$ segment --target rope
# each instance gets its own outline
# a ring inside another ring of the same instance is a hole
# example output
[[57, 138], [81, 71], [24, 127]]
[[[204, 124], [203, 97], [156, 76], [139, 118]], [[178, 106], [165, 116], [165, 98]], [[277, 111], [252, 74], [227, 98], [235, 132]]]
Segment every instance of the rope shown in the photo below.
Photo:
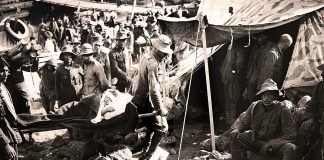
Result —
[[233, 33], [233, 31], [231, 27], [229, 27], [231, 32], [230, 31], [231, 35], [231, 42], [229, 46], [228, 45], [228, 50], [231, 50], [233, 45], [234, 38]]
[[249, 25], [248, 36], [249, 34], [249, 39], [248, 44], [244, 46], [246, 48], [250, 46], [251, 40], [251, 32], [250, 27]]
[[200, 30], [201, 22], [201, 20], [199, 20], [199, 24], [197, 30], [196, 38], [195, 43], [195, 55], [196, 53], [195, 61], [195, 65], [192, 65], [191, 71], [190, 73], [189, 86], [187, 94], [185, 109], [183, 121], [183, 124], [181, 133], [181, 137], [180, 141], [179, 148], [178, 160], [180, 160], [181, 154], [182, 145], [183, 141], [184, 129], [186, 121], [187, 112], [188, 108], [189, 98], [191, 90], [192, 78], [193, 74], [194, 66], [196, 66], [197, 62], [197, 53], [198, 55], [197, 48], [198, 42]]

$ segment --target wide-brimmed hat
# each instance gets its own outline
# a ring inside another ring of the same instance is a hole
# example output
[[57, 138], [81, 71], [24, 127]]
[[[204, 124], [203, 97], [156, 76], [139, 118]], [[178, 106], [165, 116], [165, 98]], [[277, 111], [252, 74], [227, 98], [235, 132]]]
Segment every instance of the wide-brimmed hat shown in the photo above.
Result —
[[73, 48], [69, 45], [65, 45], [62, 49], [62, 51], [60, 55], [59, 54], [59, 59], [63, 61], [63, 55], [66, 54], [70, 54], [71, 55], [73, 60], [76, 58], [76, 54], [74, 53], [73, 52]]
[[91, 55], [95, 53], [93, 50], [92, 46], [88, 43], [84, 43], [81, 48], [80, 52], [82, 56], [87, 55]]
[[56, 58], [52, 58], [46, 61], [45, 60], [45, 64], [57, 67], [59, 62]]
[[168, 54], [172, 54], [173, 52], [174, 51], [170, 48], [172, 43], [171, 39], [167, 36], [163, 34], [162, 34], [157, 38], [152, 38], [151, 41], [152, 45], [160, 51]]
[[261, 87], [261, 90], [256, 94], [257, 96], [267, 91], [278, 91], [278, 95], [281, 95], [279, 96], [283, 95], [281, 91], [278, 89], [277, 84], [278, 83], [274, 82], [271, 78], [269, 78], [265, 80]]
[[52, 38], [53, 36], [52, 32], [48, 31], [45, 31], [44, 34], [47, 38]]
[[118, 40], [127, 39], [131, 36], [129, 34], [126, 30], [122, 29], [119, 29], [116, 34], [116, 38], [114, 39]]
[[322, 65], [317, 66], [317, 69], [323, 71], [324, 71], [324, 64], [320, 64]]

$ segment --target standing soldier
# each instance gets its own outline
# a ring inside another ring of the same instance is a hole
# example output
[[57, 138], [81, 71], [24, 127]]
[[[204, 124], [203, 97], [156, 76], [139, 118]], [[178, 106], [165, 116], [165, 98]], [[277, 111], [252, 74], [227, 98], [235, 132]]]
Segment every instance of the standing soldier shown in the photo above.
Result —
[[125, 30], [120, 30], [117, 32], [116, 39], [116, 47], [110, 52], [109, 56], [111, 64], [111, 72], [112, 78], [117, 78], [118, 82], [117, 80], [116, 88], [120, 91], [125, 93], [125, 89], [129, 87], [131, 83], [131, 79], [127, 74], [127, 65], [129, 65], [129, 63], [126, 63], [127, 55], [130, 59], [129, 54], [129, 53], [126, 47], [126, 41], [129, 37], [129, 36]]
[[84, 71], [84, 79], [83, 96], [86, 96], [95, 93], [102, 93], [106, 90], [111, 87], [108, 83], [106, 76], [104, 72], [104, 68], [102, 66], [93, 56], [95, 52], [93, 50], [91, 45], [87, 43], [85, 43], [81, 48], [81, 53], [84, 63], [84, 67], [83, 65]]
[[95, 57], [98, 62], [103, 66], [104, 70], [108, 83], [109, 86], [111, 86], [111, 67], [109, 57], [109, 49], [103, 46], [104, 43], [102, 39], [103, 39], [102, 37], [98, 37], [98, 39], [97, 40], [93, 42], [93, 46], [96, 57]]
[[164, 35], [161, 35], [157, 38], [151, 40], [153, 47], [152, 53], [144, 56], [139, 65], [139, 74], [138, 80], [134, 89], [134, 96], [132, 101], [138, 108], [138, 113], [149, 113], [155, 111], [157, 112], [157, 115], [153, 117], [143, 118], [143, 122], [148, 129], [145, 139], [142, 146], [143, 148], [143, 153], [140, 159], [148, 159], [152, 156], [159, 144], [163, 136], [168, 129], [167, 118], [166, 120], [167, 111], [162, 101], [161, 91], [161, 87], [158, 78], [159, 67], [163, 59], [172, 55], [173, 51], [170, 47], [172, 42], [168, 36]]
[[40, 94], [42, 101], [42, 102], [47, 113], [54, 112], [55, 112], [54, 108], [55, 100], [57, 99], [56, 96], [56, 92], [55, 88], [56, 88], [55, 84], [55, 80], [53, 82], [53, 79], [55, 79], [57, 65], [57, 60], [53, 58], [45, 62], [45, 65], [42, 67], [41, 72], [41, 77]]
[[73, 62], [73, 61], [76, 57], [76, 55], [72, 52], [73, 48], [68, 45], [67, 45], [62, 48], [62, 52], [59, 57], [59, 59], [63, 61], [63, 62], [58, 68], [56, 72], [56, 90], [57, 102], [58, 106], [65, 104], [72, 101], [78, 101], [80, 98], [81, 91], [83, 84], [82, 77], [83, 79], [83, 71], [81, 67]]

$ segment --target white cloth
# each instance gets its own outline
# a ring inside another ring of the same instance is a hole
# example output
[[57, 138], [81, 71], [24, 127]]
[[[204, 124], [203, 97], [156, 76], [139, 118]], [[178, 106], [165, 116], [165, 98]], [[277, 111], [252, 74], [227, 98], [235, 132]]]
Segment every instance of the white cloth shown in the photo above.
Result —
[[48, 38], [45, 42], [45, 45], [44, 50], [51, 52], [55, 52], [55, 46], [53, 41], [52, 40], [48, 40]]
[[15, 111], [14, 105], [13, 104], [12, 99], [9, 92], [3, 83], [1, 83], [0, 86], [0, 92], [2, 100], [3, 100], [7, 107], [9, 111], [10, 113], [11, 111], [11, 113], [15, 119], [17, 119], [17, 115]]

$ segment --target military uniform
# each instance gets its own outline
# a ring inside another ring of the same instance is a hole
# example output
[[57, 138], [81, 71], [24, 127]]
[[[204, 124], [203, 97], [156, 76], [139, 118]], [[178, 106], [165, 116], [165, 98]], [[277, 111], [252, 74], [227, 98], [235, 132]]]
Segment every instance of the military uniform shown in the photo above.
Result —
[[66, 66], [63, 64], [59, 65], [56, 72], [56, 96], [58, 101], [61, 101], [61, 105], [65, 104], [72, 101], [78, 101], [80, 98], [81, 91], [83, 84], [82, 77], [84, 74], [82, 68], [78, 65], [73, 63], [72, 66]]
[[55, 87], [56, 89], [55, 82], [55, 77], [56, 73], [54, 70], [53, 72], [49, 71], [46, 67], [43, 67], [41, 76], [40, 95], [42, 99], [43, 104], [47, 112], [52, 111], [54, 111], [54, 105], [56, 100], [57, 100], [56, 96], [56, 92]]
[[263, 104], [261, 100], [253, 102], [247, 110], [245, 114], [236, 125], [233, 129], [238, 129], [240, 132], [237, 137], [237, 140], [232, 142], [231, 148], [233, 157], [232, 158], [233, 160], [240, 159], [240, 153], [242, 148], [249, 150], [253, 152], [258, 153], [264, 144], [269, 143], [273, 150], [272, 157], [280, 157], [285, 160], [295, 160], [295, 153], [296, 147], [294, 143], [296, 138], [296, 128], [291, 112], [284, 105], [283, 107], [279, 101], [275, 102], [272, 106], [266, 107]]
[[104, 72], [104, 67], [103, 69], [102, 65], [96, 60], [89, 64], [84, 64], [84, 86], [82, 90], [84, 96], [86, 96], [95, 93], [102, 93], [107, 89], [109, 88], [109, 85]]
[[118, 48], [114, 48], [109, 55], [110, 60], [111, 64], [111, 78], [117, 78], [118, 80], [116, 86], [119, 91], [124, 92], [125, 90], [125, 88], [129, 87], [130, 83], [130, 79], [127, 75], [126, 56], [127, 53], [128, 55], [128, 50], [126, 49], [122, 50]]
[[108, 82], [108, 86], [111, 87], [111, 68], [109, 56], [109, 49], [107, 48], [102, 47], [99, 54], [98, 52], [96, 57], [95, 57], [98, 62], [103, 66], [106, 77]]

